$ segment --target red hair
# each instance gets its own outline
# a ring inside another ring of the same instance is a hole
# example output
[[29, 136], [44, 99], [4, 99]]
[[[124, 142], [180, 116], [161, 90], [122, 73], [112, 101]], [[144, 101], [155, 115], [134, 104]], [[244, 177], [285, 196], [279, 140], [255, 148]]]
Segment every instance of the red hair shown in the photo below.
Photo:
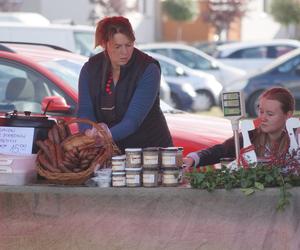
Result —
[[135, 41], [135, 37], [134, 32], [130, 23], [128, 19], [122, 16], [114, 16], [110, 17], [106, 17], [101, 20], [97, 23], [95, 35], [95, 47], [100, 46], [104, 47], [104, 46], [115, 34], [120, 33], [125, 35], [126, 36], [133, 42]]

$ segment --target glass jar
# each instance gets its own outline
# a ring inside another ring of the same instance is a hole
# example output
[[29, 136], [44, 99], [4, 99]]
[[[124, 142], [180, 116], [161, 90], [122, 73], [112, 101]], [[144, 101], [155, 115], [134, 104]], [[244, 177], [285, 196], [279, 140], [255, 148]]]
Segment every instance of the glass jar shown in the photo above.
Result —
[[142, 168], [125, 168], [126, 174], [126, 186], [129, 187], [140, 187], [141, 185], [141, 172]]
[[161, 167], [164, 168], [176, 168], [177, 166], [176, 158], [178, 150], [178, 148], [176, 147], [168, 147], [166, 148], [162, 148], [161, 151]]
[[166, 187], [174, 187], [178, 186], [179, 170], [176, 168], [172, 169], [165, 169], [163, 170], [162, 179], [162, 185]]
[[221, 158], [220, 161], [221, 167], [226, 167], [227, 169], [228, 164], [235, 160], [236, 159], [228, 157], [226, 158]]
[[154, 169], [146, 168], [148, 169], [143, 169], [143, 186], [146, 187], [157, 187], [158, 185], [158, 168], [152, 168]]
[[183, 147], [178, 147], [177, 150], [178, 148], [176, 156], [176, 166], [179, 168], [181, 168], [183, 164]]
[[143, 151], [143, 168], [158, 168], [159, 164], [159, 149], [155, 147], [150, 147], [148, 148], [144, 148]]
[[126, 156], [124, 155], [121, 155], [117, 156], [113, 156], [112, 159], [111, 163], [112, 165], [112, 171], [115, 172], [121, 171], [125, 171], [125, 162]]
[[126, 185], [126, 176], [125, 171], [121, 171], [119, 172], [113, 172], [112, 175], [112, 186], [115, 187], [125, 187]]
[[142, 164], [142, 149], [140, 148], [127, 148], [125, 149], [126, 159], [126, 168], [141, 168]]

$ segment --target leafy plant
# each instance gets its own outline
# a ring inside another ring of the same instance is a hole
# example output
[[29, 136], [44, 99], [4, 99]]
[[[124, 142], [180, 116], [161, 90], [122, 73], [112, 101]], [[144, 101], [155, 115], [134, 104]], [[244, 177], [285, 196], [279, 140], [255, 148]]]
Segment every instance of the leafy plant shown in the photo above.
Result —
[[243, 193], [248, 196], [258, 191], [262, 191], [267, 187], [279, 187], [279, 198], [276, 209], [279, 210], [284, 210], [286, 206], [290, 203], [289, 199], [292, 195], [288, 190], [291, 186], [299, 184], [298, 178], [290, 174], [283, 174], [280, 168], [273, 166], [267, 166], [258, 164], [256, 167], [244, 168], [240, 168], [234, 171], [231, 170], [223, 166], [221, 169], [215, 169], [211, 166], [207, 167], [205, 171], [194, 167], [191, 172], [184, 174], [193, 188], [207, 189], [208, 191], [212, 191], [218, 188], [224, 188], [227, 190], [234, 188], [240, 188]]

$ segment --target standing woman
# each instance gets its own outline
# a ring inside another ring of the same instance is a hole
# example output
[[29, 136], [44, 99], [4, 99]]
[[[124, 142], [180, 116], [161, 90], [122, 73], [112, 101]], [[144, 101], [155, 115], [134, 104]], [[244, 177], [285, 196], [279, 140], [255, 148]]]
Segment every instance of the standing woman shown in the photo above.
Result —
[[111, 17], [107, 17], [98, 22], [95, 35], [95, 46], [101, 46], [104, 51], [91, 57], [85, 64], [81, 70], [79, 81], [79, 103], [77, 116], [80, 118], [86, 118], [96, 122], [105, 123], [109, 128], [113, 139], [123, 152], [125, 148], [136, 147], [167, 147], [173, 145], [171, 136], [164, 116], [160, 108], [159, 90], [160, 88], [160, 76], [161, 72], [159, 63], [151, 57], [144, 53], [134, 47], [135, 37], [131, 24], [127, 18], [120, 16], [115, 16]]

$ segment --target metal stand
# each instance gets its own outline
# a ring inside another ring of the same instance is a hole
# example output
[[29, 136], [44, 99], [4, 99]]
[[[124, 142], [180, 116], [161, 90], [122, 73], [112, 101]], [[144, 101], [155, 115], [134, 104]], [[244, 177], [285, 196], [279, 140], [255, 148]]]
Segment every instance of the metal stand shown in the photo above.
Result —
[[233, 132], [235, 147], [235, 152], [236, 160], [238, 160], [240, 155], [240, 150], [239, 133], [239, 119], [237, 120], [231, 120], [231, 123]]

